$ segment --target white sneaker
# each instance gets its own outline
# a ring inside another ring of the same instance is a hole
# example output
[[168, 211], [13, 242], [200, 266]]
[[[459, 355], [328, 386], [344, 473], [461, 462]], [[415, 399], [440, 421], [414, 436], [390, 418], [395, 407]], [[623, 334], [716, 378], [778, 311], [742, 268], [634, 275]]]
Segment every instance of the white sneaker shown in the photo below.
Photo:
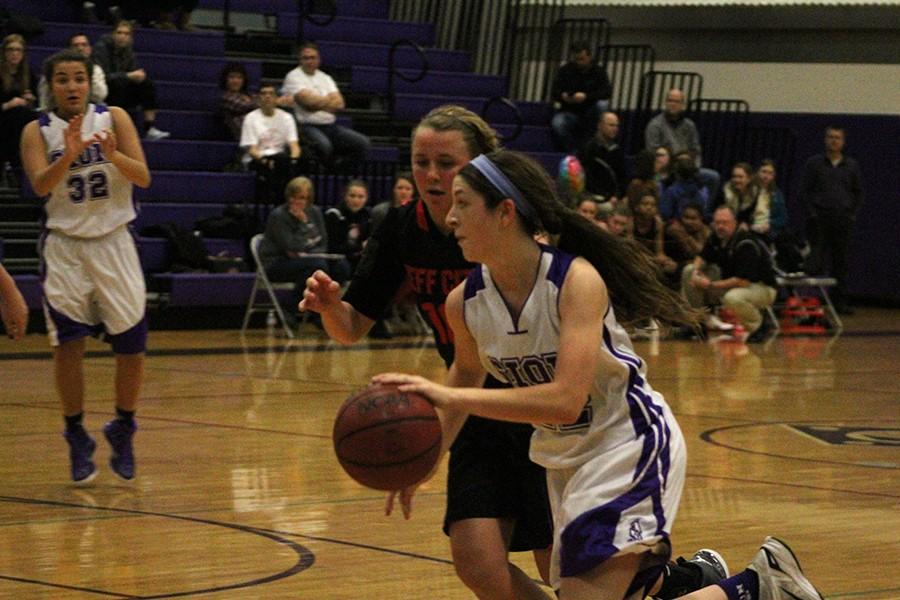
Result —
[[163, 131], [153, 126], [146, 133], [145, 137], [149, 140], [161, 140], [170, 137], [171, 134], [169, 132]]
[[759, 578], [759, 600], [824, 600], [821, 595], [805, 576], [796, 557], [788, 546], [783, 542], [770, 536], [765, 538], [764, 542], [748, 568], [756, 572]]
[[735, 325], [722, 321], [716, 314], [709, 314], [706, 320], [706, 327], [711, 330], [720, 331], [730, 331], [734, 329]]

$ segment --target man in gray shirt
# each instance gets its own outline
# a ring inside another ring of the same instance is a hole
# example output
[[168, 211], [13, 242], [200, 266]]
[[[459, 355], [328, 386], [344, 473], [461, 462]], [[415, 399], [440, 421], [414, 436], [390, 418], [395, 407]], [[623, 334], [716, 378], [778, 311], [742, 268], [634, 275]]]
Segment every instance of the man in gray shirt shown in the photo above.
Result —
[[681, 152], [690, 152], [694, 158], [700, 171], [699, 175], [704, 185], [708, 190], [712, 205], [718, 196], [720, 184], [720, 176], [718, 172], [712, 169], [702, 167], [702, 149], [700, 144], [698, 131], [694, 122], [683, 115], [686, 107], [685, 95], [681, 89], [673, 88], [667, 93], [664, 111], [651, 119], [645, 130], [645, 147], [652, 150], [665, 145], [673, 157]]

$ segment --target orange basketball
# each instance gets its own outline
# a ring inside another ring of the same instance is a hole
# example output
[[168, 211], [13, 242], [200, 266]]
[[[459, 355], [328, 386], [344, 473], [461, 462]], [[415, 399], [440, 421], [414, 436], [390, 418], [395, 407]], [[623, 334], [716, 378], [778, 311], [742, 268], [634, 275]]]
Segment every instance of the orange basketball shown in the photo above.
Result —
[[395, 385], [373, 385], [349, 397], [340, 408], [334, 424], [333, 439], [336, 456], [347, 474], [361, 484], [374, 489], [389, 491], [398, 490], [419, 482], [431, 471], [439, 457], [442, 435], [440, 422], [432, 405], [420, 394], [400, 392]]

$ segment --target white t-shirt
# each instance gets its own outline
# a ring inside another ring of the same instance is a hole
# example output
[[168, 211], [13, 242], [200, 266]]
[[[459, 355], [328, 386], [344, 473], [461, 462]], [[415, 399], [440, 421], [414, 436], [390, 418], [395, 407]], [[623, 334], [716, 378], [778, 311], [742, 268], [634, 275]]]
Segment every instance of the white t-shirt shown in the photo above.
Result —
[[[313, 75], [308, 75], [298, 66], [292, 70], [286, 75], [281, 92], [282, 95], [287, 94], [293, 95], [302, 90], [309, 90], [321, 96], [326, 96], [339, 90], [333, 79], [329, 75], [317, 69]], [[294, 110], [299, 122], [320, 125], [333, 124], [336, 120], [335, 114], [323, 110], [309, 112], [295, 103]]]
[[285, 151], [286, 144], [299, 141], [295, 120], [286, 112], [277, 108], [272, 116], [266, 116], [261, 109], [255, 109], [246, 115], [242, 125], [240, 146], [245, 148], [255, 145], [263, 156], [269, 156]]

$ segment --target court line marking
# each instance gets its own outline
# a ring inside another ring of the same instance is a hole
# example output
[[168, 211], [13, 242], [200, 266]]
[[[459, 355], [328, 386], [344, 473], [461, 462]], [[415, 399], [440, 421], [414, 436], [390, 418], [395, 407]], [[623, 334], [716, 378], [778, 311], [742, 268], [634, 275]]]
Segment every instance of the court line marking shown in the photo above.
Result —
[[[799, 419], [787, 421], [744, 423], [719, 427], [701, 432], [700, 439], [712, 445], [731, 450], [756, 455], [782, 459], [821, 464], [831, 464], [844, 466], [893, 470], [900, 470], [900, 467], [888, 465], [869, 464], [839, 461], [783, 455], [733, 446], [713, 439], [714, 434], [727, 430], [739, 428], [776, 425], [789, 425], [793, 423], [839, 423], [860, 420], [864, 422], [871, 422], [875, 419], [839, 419], [813, 420]], [[900, 496], [889, 496], [885, 497], [900, 498]], [[883, 421], [892, 419], [880, 419]]]
[[[315, 556], [310, 550], [295, 542], [284, 538], [273, 531], [235, 523], [229, 523], [194, 517], [152, 511], [88, 505], [51, 500], [0, 495], [0, 501], [5, 502], [94, 510], [144, 516], [151, 516], [179, 520], [231, 529], [243, 533], [248, 533], [266, 538], [289, 548], [297, 554], [297, 562], [292, 566], [279, 572], [247, 581], [195, 590], [171, 592], [162, 594], [144, 595], [124, 595], [113, 592], [103, 592], [95, 590], [88, 590], [98, 594], [115, 595], [124, 598], [139, 598], [145, 600], [172, 598], [246, 588], [258, 586], [290, 577], [311, 567], [315, 561]], [[32, 583], [54, 587], [60, 587], [56, 584], [35, 580], [31, 580]], [[0, 578], [11, 578], [1, 574]]]

